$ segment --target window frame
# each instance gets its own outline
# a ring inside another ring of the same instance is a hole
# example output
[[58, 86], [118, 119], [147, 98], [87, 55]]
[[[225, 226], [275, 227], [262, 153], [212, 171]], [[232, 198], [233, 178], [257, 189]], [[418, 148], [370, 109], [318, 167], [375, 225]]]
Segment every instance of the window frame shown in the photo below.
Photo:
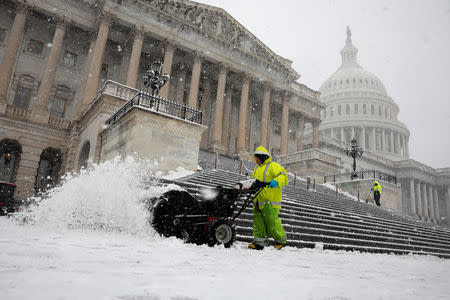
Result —
[[[42, 41], [38, 39], [33, 38], [29, 38], [27, 43], [25, 47], [26, 48], [25, 50], [27, 54], [32, 55], [37, 57], [42, 58], [44, 57], [45, 45], [46, 44]], [[42, 45], [42, 50], [40, 54], [39, 54], [29, 51], [29, 46], [31, 42], [35, 42], [43, 44]]]
[[[78, 58], [78, 54], [75, 53], [67, 50], [65, 50], [62, 58], [62, 62], [64, 66], [69, 67], [76, 67], [77, 65]], [[73, 65], [71, 64], [66, 64], [65, 60], [66, 56], [66, 54], [69, 54], [74, 56], [74, 61]]]

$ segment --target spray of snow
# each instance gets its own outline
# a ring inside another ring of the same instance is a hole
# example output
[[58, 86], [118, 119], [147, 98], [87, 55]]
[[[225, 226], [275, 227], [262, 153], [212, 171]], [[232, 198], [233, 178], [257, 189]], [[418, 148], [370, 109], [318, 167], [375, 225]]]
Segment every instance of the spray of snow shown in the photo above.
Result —
[[[151, 179], [155, 171], [155, 161], [149, 160], [137, 160], [131, 157], [125, 159], [117, 158], [100, 164], [94, 164], [87, 170], [81, 170], [77, 175], [71, 174], [64, 177], [61, 185], [51, 190], [43, 197], [37, 197], [29, 199], [33, 204], [25, 211], [16, 216], [19, 220], [53, 229], [70, 229], [116, 231], [141, 236], [155, 235], [149, 223], [150, 215], [148, 207], [149, 199], [156, 197], [171, 189], [181, 189], [177, 186], [172, 184], [164, 186]], [[172, 172], [170, 176], [175, 177], [186, 173], [185, 169], [178, 172]]]

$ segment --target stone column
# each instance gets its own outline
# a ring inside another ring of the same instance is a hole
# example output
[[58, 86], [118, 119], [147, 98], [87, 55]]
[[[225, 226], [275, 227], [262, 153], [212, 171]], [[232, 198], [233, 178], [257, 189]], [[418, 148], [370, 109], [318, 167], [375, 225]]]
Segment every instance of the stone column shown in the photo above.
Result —
[[182, 68], [184, 69], [179, 70], [178, 75], [176, 86], [176, 91], [175, 95], [176, 101], [178, 101], [180, 103], [184, 103], [184, 94], [186, 83], [186, 68]]
[[429, 220], [428, 202], [427, 194], [426, 189], [426, 183], [422, 183], [421, 185], [422, 199], [423, 215], [425, 220]]
[[345, 135], [344, 128], [342, 127], [340, 128], [341, 134], [341, 141], [345, 142]]
[[[189, 94], [188, 102], [188, 106], [195, 108], [197, 108], [198, 99], [198, 95], [200, 76], [202, 60], [202, 58], [199, 53], [195, 52], [194, 55], [194, 60], [191, 79]], [[223, 96], [222, 98], [222, 106], [223, 104]]]
[[439, 224], [440, 224], [441, 219], [439, 205], [438, 191], [437, 187], [433, 187], [433, 197], [434, 207], [435, 211], [434, 211], [436, 223]]
[[372, 129], [371, 144], [371, 149], [372, 151], [376, 151], [376, 129], [374, 126]]
[[366, 149], [366, 139], [365, 135], [366, 137], [365, 127], [362, 127], [361, 134], [361, 145], [364, 149], [365, 151]]
[[352, 126], [351, 129], [351, 139], [355, 138], [356, 137], [355, 132], [355, 127]]
[[410, 200], [411, 214], [413, 215], [417, 215], [416, 208], [415, 191], [414, 184], [414, 179], [412, 178], [409, 179], [410, 193]]
[[303, 147], [304, 129], [304, 115], [302, 114], [300, 114], [298, 119], [297, 138], [297, 151], [303, 151]]
[[406, 141], [405, 147], [406, 153], [406, 155], [409, 159], [409, 150], [408, 137], [405, 137]]
[[238, 136], [237, 141], [237, 147], [236, 149], [238, 153], [246, 151], [246, 138], [248, 118], [248, 102], [249, 98], [250, 78], [249, 76], [245, 74], [242, 82], [243, 82], [242, 86], [239, 116]]
[[281, 133], [280, 154], [282, 155], [287, 154], [288, 150], [288, 146], [289, 132], [288, 133], [289, 125], [289, 96], [288, 92], [285, 92], [284, 95], [283, 100], [281, 122]]
[[428, 199], [429, 203], [429, 210], [430, 220], [435, 223], [436, 223], [435, 214], [434, 205], [434, 201], [432, 191], [432, 186], [429, 184], [427, 184]]
[[269, 145], [268, 136], [269, 138], [270, 110], [270, 98], [272, 85], [271, 84], [266, 82], [265, 85], [262, 108], [261, 125], [261, 131], [260, 144], [267, 149], [268, 149]]
[[210, 104], [211, 84], [211, 80], [210, 78], [206, 78], [203, 85], [204, 89], [203, 98], [202, 103], [200, 108], [203, 112], [202, 121], [202, 125], [206, 126], [208, 128], [207, 129], [203, 131], [201, 140], [200, 145], [202, 149], [207, 149], [208, 147], [209, 139], [211, 127], [209, 125], [211, 121], [209, 120], [210, 118], [211, 111]]
[[37, 99], [34, 107], [33, 112], [30, 117], [32, 121], [40, 123], [47, 124], [49, 120], [50, 113], [48, 108], [49, 106], [50, 93], [53, 86], [54, 78], [55, 78], [58, 61], [60, 56], [64, 37], [65, 33], [65, 21], [61, 18], [58, 17], [57, 23], [49, 55], [45, 69], [37, 95]]
[[395, 136], [394, 140], [395, 152], [396, 154], [400, 154], [399, 139], [399, 133], [396, 133]]
[[97, 92], [104, 55], [110, 27], [113, 21], [113, 17], [110, 13], [103, 12], [100, 18], [100, 24], [94, 49], [94, 53], [92, 55], [91, 64], [88, 73], [88, 78], [86, 86], [84, 93], [82, 104], [80, 108], [82, 112], [96, 96]]
[[127, 73], [127, 78], [126, 85], [136, 89], [136, 84], [139, 70], [139, 66], [142, 48], [144, 37], [144, 28], [141, 26], [137, 26], [134, 31], [134, 38], [131, 55], [130, 61]]
[[222, 131], [222, 144], [225, 150], [226, 155], [229, 151], [230, 133], [231, 128], [230, 124], [231, 120], [232, 100], [232, 90], [227, 93], [226, 94], [224, 101], [224, 107]]
[[417, 184], [417, 189], [416, 187], [417, 193], [417, 197], [416, 201], [417, 207], [417, 215], [421, 218], [423, 218], [424, 214], [423, 215], [422, 201], [421, 184], [419, 181]]
[[319, 127], [321, 120], [319, 119], [313, 119], [312, 122], [312, 130], [313, 128], [312, 135], [312, 147], [316, 149], [320, 148], [319, 147]]
[[226, 87], [226, 83], [227, 69], [224, 65], [220, 64], [219, 69], [219, 74], [217, 90], [215, 110], [214, 116], [213, 131], [212, 139], [213, 151], [222, 150], [222, 136], [223, 116], [224, 102], [224, 98]]
[[386, 151], [386, 144], [385, 146], [386, 142], [385, 130], [383, 127], [381, 134], [381, 141], [380, 145], [381, 147], [381, 151]]
[[74, 119], [78, 119], [83, 111], [82, 110], [82, 104], [84, 93], [82, 92], [86, 90], [87, 81], [89, 77], [89, 71], [95, 46], [95, 40], [93, 37], [94, 33], [92, 31], [88, 33], [88, 35], [90, 42], [88, 53], [84, 67], [84, 71], [82, 77], [81, 85], [80, 87], [76, 105], [76, 118]]
[[[163, 74], [166, 73], [170, 76], [171, 76], [172, 65], [173, 63], [173, 56], [175, 51], [176, 45], [175, 43], [170, 41], [166, 40], [164, 46], [164, 55], [163, 70]], [[164, 98], [168, 99], [170, 87], [171, 80], [169, 80], [165, 84], [160, 91], [159, 95]]]
[[392, 130], [390, 132], [390, 151], [391, 153], [395, 153], [394, 148], [394, 134]]
[[14, 20], [2, 59], [0, 65], [0, 114], [5, 113], [7, 104], [7, 100], [6, 98], [11, 79], [16, 61], [17, 56], [19, 53], [19, 49], [22, 39], [23, 34], [25, 29], [26, 17], [29, 7], [26, 5], [18, 4], [16, 14]]

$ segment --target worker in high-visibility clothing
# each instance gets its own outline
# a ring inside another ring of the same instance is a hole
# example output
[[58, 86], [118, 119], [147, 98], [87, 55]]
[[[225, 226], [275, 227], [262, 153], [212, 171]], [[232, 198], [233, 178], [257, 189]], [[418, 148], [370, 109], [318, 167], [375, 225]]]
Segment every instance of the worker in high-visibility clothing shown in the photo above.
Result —
[[259, 146], [254, 153], [255, 161], [257, 165], [252, 173], [252, 177], [258, 180], [270, 184], [254, 199], [253, 214], [253, 234], [254, 238], [253, 242], [248, 245], [250, 249], [261, 250], [268, 245], [268, 236], [272, 237], [275, 242], [274, 247], [279, 250], [285, 246], [287, 241], [287, 237], [278, 215], [281, 208], [282, 192], [282, 187], [286, 185], [288, 181], [288, 176], [286, 171], [280, 164], [273, 162], [271, 155], [263, 146]]
[[371, 190], [374, 194], [374, 200], [377, 206], [380, 206], [380, 199], [382, 190], [381, 186], [378, 181], [375, 181], [374, 184], [373, 188]]

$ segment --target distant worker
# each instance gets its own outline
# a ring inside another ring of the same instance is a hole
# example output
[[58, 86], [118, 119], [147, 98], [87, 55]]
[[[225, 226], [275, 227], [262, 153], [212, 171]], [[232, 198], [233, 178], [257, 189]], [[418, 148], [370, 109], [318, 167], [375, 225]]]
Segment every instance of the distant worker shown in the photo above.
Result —
[[380, 206], [380, 199], [382, 190], [381, 186], [378, 181], [375, 181], [374, 184], [373, 188], [371, 190], [374, 194], [374, 199], [377, 206]]
[[271, 155], [263, 146], [259, 146], [254, 153], [255, 161], [257, 165], [252, 173], [252, 177], [258, 180], [270, 184], [254, 199], [253, 214], [253, 234], [254, 238], [253, 242], [248, 245], [249, 249], [261, 250], [268, 245], [268, 236], [272, 237], [275, 241], [274, 247], [278, 250], [284, 247], [287, 241], [287, 237], [278, 215], [281, 208], [282, 192], [282, 187], [286, 185], [288, 181], [288, 176], [286, 171], [280, 164], [271, 161], [272, 159]]

